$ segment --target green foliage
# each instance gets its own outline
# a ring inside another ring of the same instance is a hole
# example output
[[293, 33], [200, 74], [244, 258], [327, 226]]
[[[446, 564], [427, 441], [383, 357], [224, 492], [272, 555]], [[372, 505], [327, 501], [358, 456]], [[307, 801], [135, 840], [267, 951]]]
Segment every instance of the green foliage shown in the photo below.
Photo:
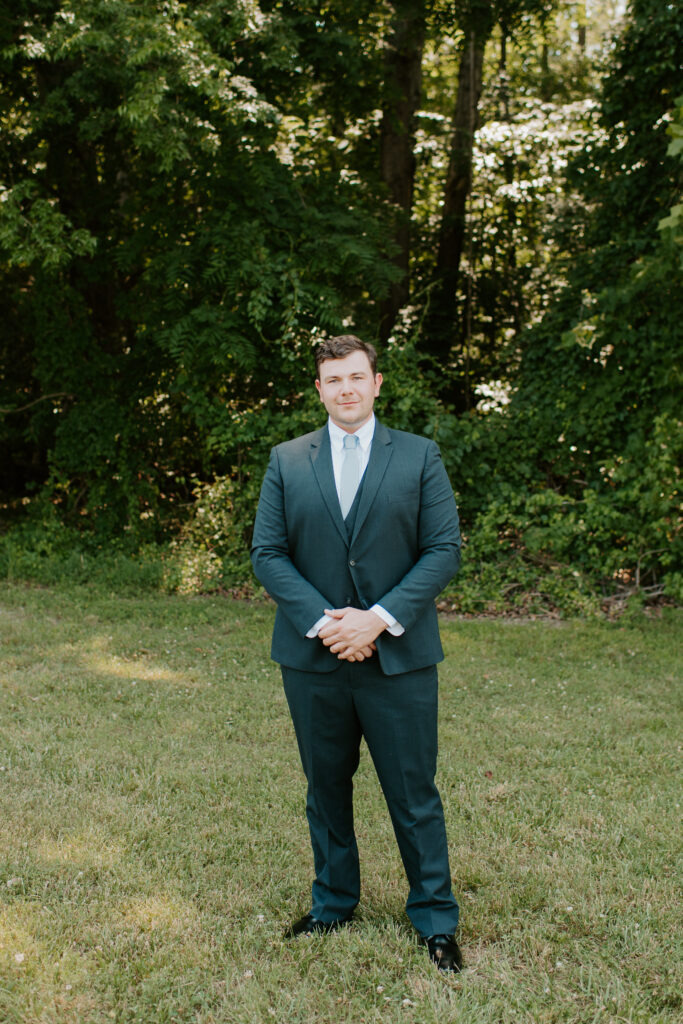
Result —
[[209, 592], [243, 585], [252, 578], [249, 556], [250, 523], [254, 497], [230, 477], [219, 477], [211, 484], [199, 485], [194, 490], [194, 503], [191, 516], [182, 529], [179, 538], [170, 544], [166, 582], [169, 589], [183, 593]]
[[[663, 128], [674, 82], [674, 54], [683, 52], [683, 30], [672, 9], [656, 7], [644, 0], [633, 5], [634, 17], [617, 47], [614, 70], [605, 82], [601, 104], [602, 137], [576, 159], [573, 173], [590, 218], [582, 225], [581, 204], [574, 206], [575, 248], [567, 284], [541, 322], [528, 333], [510, 406], [497, 433], [501, 446], [494, 470], [498, 476], [472, 530], [473, 542], [494, 553], [494, 535], [500, 536], [503, 557], [574, 568], [594, 589], [650, 588], [650, 593], [675, 593], [683, 556], [679, 527], [681, 430], [679, 406], [683, 313], [680, 247], [675, 220], [656, 231], [663, 212], [678, 196], [680, 173], [664, 156]], [[654, 30], [652, 17], [659, 30], [669, 27], [662, 61], [652, 62], [647, 46]], [[626, 58], [638, 61], [638, 69], [624, 70]], [[620, 80], [625, 72], [631, 87], [625, 92]]]
[[[214, 0], [37, 4], [24, 1], [0, 22], [0, 305], [0, 473], [5, 511], [25, 522], [0, 540], [0, 574], [44, 580], [102, 572], [192, 591], [252, 586], [247, 556], [253, 513], [270, 446], [323, 422], [313, 380], [312, 346], [320, 334], [350, 329], [374, 338], [383, 301], [394, 278], [392, 224], [377, 159], [383, 91], [381, 55], [395, 5], [356, 0], [344, 5]], [[678, 527], [683, 245], [683, 104], [674, 105], [683, 50], [683, 28], [674, 5], [632, 0], [623, 33], [607, 53], [602, 87], [594, 98], [595, 65], [578, 46], [581, 9], [537, 0], [491, 4], [458, 1], [424, 5], [428, 28], [413, 229], [412, 297], [381, 356], [385, 382], [377, 411], [389, 425], [435, 437], [457, 493], [467, 543], [461, 579], [449, 598], [464, 608], [587, 610], [618, 589], [680, 598], [683, 575]], [[472, 25], [491, 40], [485, 55], [485, 77], [454, 338], [467, 341], [446, 365], [423, 357], [460, 43]], [[438, 398], [446, 379], [469, 397], [468, 413], [458, 416]], [[172, 539], [152, 568], [151, 545]]]
[[[682, 201], [672, 206], [668, 216], [659, 221], [658, 229], [662, 234], [664, 244], [678, 252], [679, 262], [683, 269], [683, 192], [680, 197]], [[683, 163], [683, 97], [679, 97], [676, 102], [676, 106], [672, 122], [668, 128], [668, 132], [672, 139], [667, 150], [668, 157], [677, 157]]]
[[547, 487], [526, 492], [513, 482], [499, 488], [500, 493], [475, 520], [465, 552], [464, 569], [452, 596], [458, 608], [465, 610], [503, 609], [508, 604], [538, 611], [543, 609], [576, 612], [598, 607], [597, 595], [611, 596], [615, 591], [663, 594], [673, 599], [679, 599], [683, 544], [680, 519], [681, 492], [680, 467], [683, 457], [683, 422], [664, 413], [655, 419], [652, 436], [645, 440], [633, 437], [630, 449], [601, 466], [601, 482], [583, 488], [577, 497]]
[[[281, 55], [280, 14], [261, 18], [256, 4], [237, 9], [214, 0], [190, 7], [175, 2], [132, 4], [90, 0], [58, 11], [33, 10], [26, 26], [21, 11], [5, 22], [0, 74], [4, 88], [1, 115], [10, 128], [0, 149], [0, 180], [6, 179], [0, 211], [0, 292], [10, 297], [10, 332], [2, 341], [2, 363], [11, 368], [10, 352], [23, 350], [26, 362], [0, 377], [3, 451], [25, 453], [16, 469], [23, 489], [47, 483], [67, 518], [102, 539], [124, 531], [143, 543], [164, 535], [190, 496], [188, 480], [233, 470], [232, 453], [249, 441], [238, 434], [239, 425], [277, 388], [288, 402], [296, 368], [307, 361], [311, 328], [337, 329], [350, 302], [363, 314], [385, 290], [394, 272], [384, 257], [380, 218], [355, 183], [339, 178], [337, 167], [295, 166], [279, 134], [280, 112], [265, 94], [273, 67], [293, 65], [297, 52]], [[49, 466], [31, 459], [30, 447], [48, 454]]]
[[7, 267], [23, 267], [37, 264], [45, 270], [55, 270], [67, 265], [77, 256], [93, 256], [96, 246], [96, 239], [85, 229], [74, 229], [70, 220], [56, 208], [55, 202], [44, 198], [36, 198], [37, 186], [34, 181], [25, 181], [15, 187], [0, 190], [0, 199], [3, 215], [0, 221], [0, 249], [7, 251]]
[[0, 537], [0, 578], [6, 582], [29, 581], [44, 586], [71, 584], [84, 585], [95, 583], [119, 593], [165, 590], [167, 573], [167, 560], [160, 546], [139, 547], [136, 551], [127, 550], [124, 545], [111, 541], [101, 548], [87, 545], [80, 533], [65, 526], [57, 516], [46, 511], [39, 520], [25, 522]]

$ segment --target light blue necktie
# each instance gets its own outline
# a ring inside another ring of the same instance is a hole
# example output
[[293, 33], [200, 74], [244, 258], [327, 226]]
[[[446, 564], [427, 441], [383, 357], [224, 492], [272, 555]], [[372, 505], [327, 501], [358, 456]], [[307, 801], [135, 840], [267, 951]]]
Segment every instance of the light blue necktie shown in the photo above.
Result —
[[359, 438], [355, 435], [345, 434], [343, 441], [343, 459], [341, 471], [340, 490], [340, 500], [342, 516], [346, 517], [353, 503], [360, 480], [360, 455]]

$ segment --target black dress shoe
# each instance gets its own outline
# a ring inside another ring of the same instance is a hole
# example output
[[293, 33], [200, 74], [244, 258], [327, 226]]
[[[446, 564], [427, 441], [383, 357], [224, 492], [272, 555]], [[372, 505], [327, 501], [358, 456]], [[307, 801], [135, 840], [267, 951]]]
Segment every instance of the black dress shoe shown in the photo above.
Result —
[[428, 948], [430, 958], [437, 966], [439, 970], [446, 972], [460, 972], [463, 968], [462, 956], [458, 945], [453, 936], [444, 935], [431, 936], [421, 940]]
[[285, 933], [285, 939], [293, 938], [302, 934], [309, 936], [316, 934], [325, 934], [334, 931], [351, 922], [351, 916], [344, 919], [338, 919], [331, 922], [324, 922], [309, 913], [293, 923]]

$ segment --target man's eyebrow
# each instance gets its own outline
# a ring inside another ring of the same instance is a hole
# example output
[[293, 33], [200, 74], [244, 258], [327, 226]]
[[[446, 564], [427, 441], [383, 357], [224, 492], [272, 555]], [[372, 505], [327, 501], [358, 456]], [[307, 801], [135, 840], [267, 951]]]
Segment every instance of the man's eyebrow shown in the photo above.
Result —
[[[327, 374], [323, 374], [321, 379], [325, 382], [331, 381], [340, 378], [341, 374], [338, 372], [331, 372]], [[355, 371], [352, 371], [350, 375], [353, 378], [365, 378], [368, 376], [368, 372], [364, 370], [359, 370]]]

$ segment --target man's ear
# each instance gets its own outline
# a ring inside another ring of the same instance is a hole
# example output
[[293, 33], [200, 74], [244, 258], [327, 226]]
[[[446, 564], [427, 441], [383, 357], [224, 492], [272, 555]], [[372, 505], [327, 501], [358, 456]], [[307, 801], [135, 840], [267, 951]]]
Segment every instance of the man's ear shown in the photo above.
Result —
[[315, 386], [319, 394], [320, 398], [321, 402], [322, 401], [322, 397], [320, 394], [320, 380], [316, 378], [315, 382]]
[[383, 381], [382, 373], [375, 373], [375, 397], [379, 396], [381, 385]]

